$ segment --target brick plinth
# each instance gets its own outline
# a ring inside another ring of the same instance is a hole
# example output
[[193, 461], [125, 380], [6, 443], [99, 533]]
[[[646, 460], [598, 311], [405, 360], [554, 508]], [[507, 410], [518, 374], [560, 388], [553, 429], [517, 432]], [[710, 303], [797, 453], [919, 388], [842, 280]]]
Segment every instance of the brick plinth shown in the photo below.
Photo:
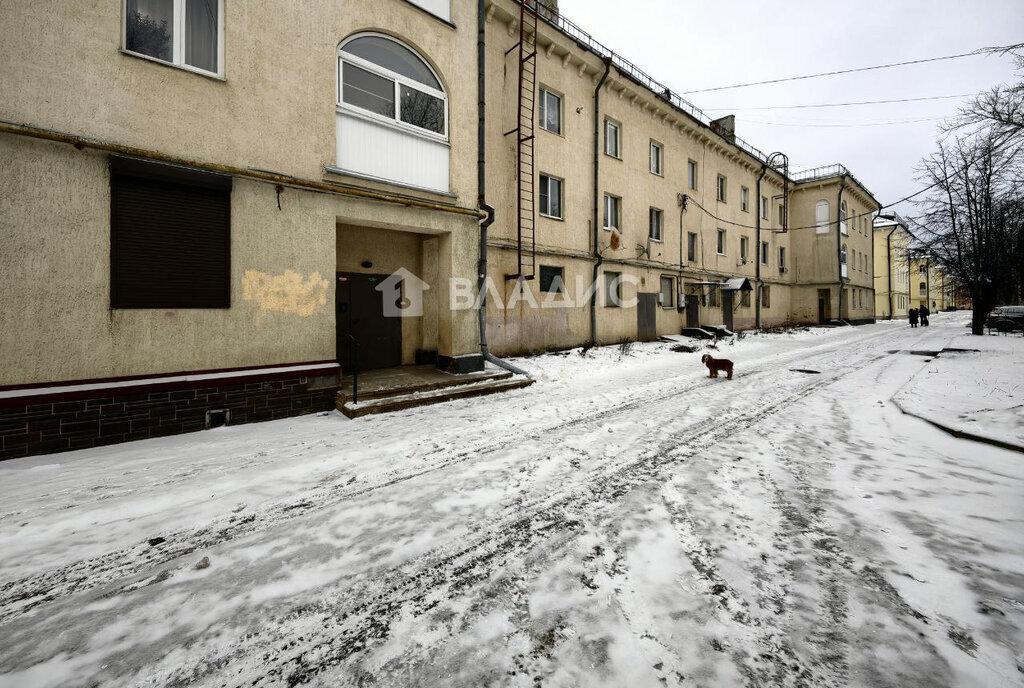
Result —
[[105, 389], [85, 398], [32, 400], [30, 396], [24, 401], [0, 405], [0, 460], [104, 445], [202, 430], [206, 427], [207, 411], [228, 410], [230, 425], [277, 419], [334, 409], [336, 400], [338, 379], [335, 375], [276, 379], [261, 381], [201, 381], [191, 387], [152, 391]]

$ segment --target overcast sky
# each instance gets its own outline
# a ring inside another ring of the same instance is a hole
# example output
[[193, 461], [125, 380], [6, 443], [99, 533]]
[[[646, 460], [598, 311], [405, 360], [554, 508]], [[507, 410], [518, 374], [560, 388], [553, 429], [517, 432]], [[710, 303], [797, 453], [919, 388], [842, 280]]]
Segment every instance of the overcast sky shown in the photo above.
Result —
[[[927, 2], [892, 0], [766, 2], [749, 0], [707, 2], [686, 0], [559, 0], [562, 15], [676, 92], [962, 53], [985, 47], [1024, 42], [1024, 0], [938, 0]], [[713, 117], [735, 113], [737, 135], [765, 152], [780, 150], [788, 154], [792, 165], [806, 168], [841, 162], [885, 205], [924, 186], [915, 176], [915, 164], [935, 148], [941, 118], [956, 113], [962, 98], [895, 104], [786, 110], [753, 110], [745, 108], [971, 94], [1003, 82], [1019, 80], [1008, 55], [963, 58], [852, 74], [682, 96]], [[897, 211], [913, 215], [914, 206], [904, 203]]]

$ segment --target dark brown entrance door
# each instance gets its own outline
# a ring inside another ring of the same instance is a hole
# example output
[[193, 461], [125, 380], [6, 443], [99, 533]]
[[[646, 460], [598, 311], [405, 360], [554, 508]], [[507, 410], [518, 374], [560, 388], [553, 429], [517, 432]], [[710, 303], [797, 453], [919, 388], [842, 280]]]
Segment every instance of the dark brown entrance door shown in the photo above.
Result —
[[641, 341], [652, 341], [657, 338], [656, 321], [656, 311], [658, 294], [654, 293], [638, 293], [638, 300], [637, 316], [638, 328], [638, 339]]
[[695, 328], [699, 327], [699, 317], [700, 295], [691, 293], [687, 295], [685, 310], [686, 310], [686, 328]]
[[401, 317], [386, 317], [383, 300], [384, 294], [375, 288], [388, 276], [347, 273], [337, 273], [336, 308], [337, 348], [339, 362], [345, 371], [352, 370], [352, 341], [349, 334], [358, 342], [358, 367], [360, 371], [401, 365]]
[[831, 321], [831, 293], [829, 289], [818, 289], [818, 319], [820, 324], [825, 324]]
[[721, 293], [722, 298], [723, 320], [723, 324], [725, 328], [731, 331], [733, 330], [733, 317], [734, 311], [733, 307], [734, 295], [735, 292], [730, 290], [729, 291], [723, 290]]

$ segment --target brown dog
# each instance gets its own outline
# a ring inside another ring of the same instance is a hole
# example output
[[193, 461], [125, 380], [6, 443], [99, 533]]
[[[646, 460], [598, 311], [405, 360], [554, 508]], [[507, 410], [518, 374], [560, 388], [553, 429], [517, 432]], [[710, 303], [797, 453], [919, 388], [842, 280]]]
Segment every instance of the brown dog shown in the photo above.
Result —
[[714, 378], [718, 378], [718, 372], [722, 371], [727, 373], [727, 379], [731, 380], [733, 375], [733, 361], [725, 359], [714, 359], [710, 354], [706, 354], [701, 357], [701, 362], [707, 366], [709, 370], [709, 377]]

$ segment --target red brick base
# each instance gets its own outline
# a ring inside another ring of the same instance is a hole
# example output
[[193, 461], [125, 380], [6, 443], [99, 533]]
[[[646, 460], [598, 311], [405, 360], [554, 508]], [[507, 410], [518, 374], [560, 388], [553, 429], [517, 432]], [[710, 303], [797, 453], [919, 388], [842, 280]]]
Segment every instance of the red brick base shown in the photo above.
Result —
[[116, 394], [117, 389], [98, 390], [95, 397], [39, 403], [39, 400], [0, 406], [0, 460], [111, 444], [201, 430], [206, 427], [207, 411], [228, 410], [230, 425], [283, 418], [334, 409], [338, 387], [336, 376], [304, 377], [216, 384], [212, 381], [197, 382], [194, 388], [142, 392], [125, 389], [123, 394]]

